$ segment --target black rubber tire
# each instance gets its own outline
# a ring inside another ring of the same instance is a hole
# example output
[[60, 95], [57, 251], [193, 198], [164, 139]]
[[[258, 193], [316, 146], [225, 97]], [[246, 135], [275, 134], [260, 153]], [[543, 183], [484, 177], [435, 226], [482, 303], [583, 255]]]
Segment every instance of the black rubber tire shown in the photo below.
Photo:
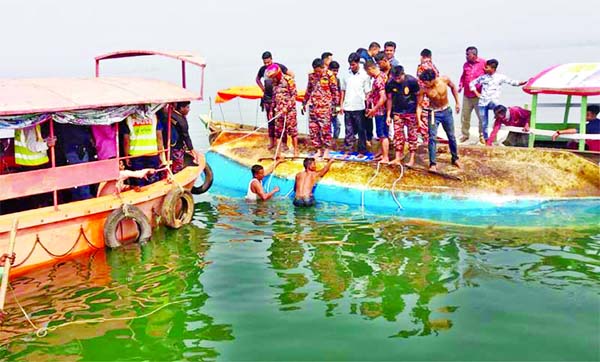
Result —
[[108, 216], [105, 222], [103, 230], [105, 245], [110, 248], [118, 248], [123, 244], [116, 238], [116, 233], [119, 223], [128, 218], [134, 220], [138, 227], [139, 232], [136, 242], [144, 242], [149, 240], [152, 235], [152, 229], [148, 219], [141, 209], [134, 205], [127, 205], [127, 217], [122, 208], [116, 209]]
[[[178, 188], [173, 188], [165, 197], [161, 209], [161, 216], [167, 226], [174, 229], [178, 229], [182, 226], [191, 222], [194, 212], [194, 202], [192, 194], [187, 190], [182, 190]], [[181, 208], [178, 212], [177, 207], [179, 201], [181, 201]]]
[[211, 168], [208, 163], [205, 163], [205, 167], [203, 172], [205, 177], [204, 178], [204, 182], [201, 186], [197, 187], [196, 186], [192, 187], [191, 192], [193, 194], [197, 195], [202, 194], [208, 191], [212, 185], [213, 183], [213, 172]]

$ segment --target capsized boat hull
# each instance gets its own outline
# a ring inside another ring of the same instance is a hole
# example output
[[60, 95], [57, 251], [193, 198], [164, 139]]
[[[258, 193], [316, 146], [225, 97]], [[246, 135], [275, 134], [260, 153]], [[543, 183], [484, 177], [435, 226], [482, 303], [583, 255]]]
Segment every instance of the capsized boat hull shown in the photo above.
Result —
[[[173, 182], [164, 180], [142, 187], [140, 191], [131, 190], [123, 192], [119, 196], [111, 194], [91, 199], [59, 205], [56, 211], [53, 206], [4, 215], [0, 216], [0, 250], [8, 250], [9, 239], [13, 220], [18, 219], [18, 229], [15, 246], [16, 259], [10, 277], [16, 277], [41, 266], [54, 263], [61, 259], [71, 257], [104, 248], [104, 226], [106, 219], [111, 212], [125, 204], [132, 204], [141, 209], [150, 222], [151, 226], [155, 227], [161, 224], [160, 213], [163, 201], [168, 192], [179, 185], [188, 190], [192, 188], [196, 180], [202, 171], [202, 167], [190, 166], [175, 174]], [[124, 237], [135, 236], [136, 230], [124, 228]]]
[[[329, 201], [392, 210], [443, 210], [526, 209], [538, 207], [551, 201], [600, 202], [600, 166], [568, 151], [541, 149], [532, 149], [505, 147], [483, 147], [475, 146], [458, 148], [463, 169], [458, 169], [450, 164], [450, 156], [447, 145], [438, 145], [438, 164], [439, 174], [428, 173], [425, 169], [428, 159], [425, 147], [419, 147], [417, 157], [418, 169], [414, 170], [375, 163], [347, 162], [342, 161], [334, 163], [328, 174], [319, 182], [314, 192], [317, 200]], [[263, 159], [272, 157], [272, 151], [267, 150], [268, 140], [266, 133], [243, 130], [228, 131], [222, 128], [214, 137], [207, 159], [215, 171], [215, 185], [245, 193], [251, 178], [250, 168], [253, 164], [260, 163], [268, 167], [272, 161]], [[280, 186], [282, 196], [290, 193], [293, 187], [294, 174], [302, 170], [302, 158], [286, 162], [278, 166], [271, 181], [267, 178], [265, 182], [269, 187]], [[309, 149], [305, 137], [301, 137], [300, 154], [306, 154]]]

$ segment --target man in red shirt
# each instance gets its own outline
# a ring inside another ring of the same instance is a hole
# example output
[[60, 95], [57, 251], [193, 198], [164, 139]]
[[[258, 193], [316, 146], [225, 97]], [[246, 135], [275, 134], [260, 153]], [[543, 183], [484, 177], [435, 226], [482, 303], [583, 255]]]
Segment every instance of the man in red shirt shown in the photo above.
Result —
[[[531, 112], [523, 108], [515, 106], [507, 108], [502, 105], [498, 105], [494, 108], [495, 122], [492, 131], [486, 143], [488, 147], [491, 146], [495, 139], [502, 125], [517, 127], [522, 127], [524, 132], [528, 132]], [[519, 133], [510, 131], [503, 144], [507, 146], [524, 147], [528, 147], [529, 133]]]
[[479, 131], [480, 139], [482, 139], [483, 131], [481, 118], [478, 111], [478, 103], [479, 99], [475, 93], [469, 89], [469, 85], [471, 81], [484, 74], [484, 71], [486, 60], [478, 57], [478, 51], [476, 47], [471, 46], [466, 49], [466, 61], [463, 66], [463, 71], [459, 81], [458, 92], [461, 92], [464, 88], [463, 101], [463, 107], [461, 117], [461, 127], [462, 135], [458, 142], [466, 142], [469, 138], [469, 132], [471, 120], [471, 114], [474, 109], [479, 122]]

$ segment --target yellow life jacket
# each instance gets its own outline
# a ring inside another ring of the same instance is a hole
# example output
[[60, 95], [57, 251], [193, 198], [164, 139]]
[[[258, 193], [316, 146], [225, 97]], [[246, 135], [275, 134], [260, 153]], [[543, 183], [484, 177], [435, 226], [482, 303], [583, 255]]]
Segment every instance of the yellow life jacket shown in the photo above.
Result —
[[[17, 165], [28, 166], [38, 166], [49, 162], [46, 150], [40, 151], [35, 151], [28, 148], [25, 133], [23, 129], [17, 129], [14, 136], [15, 144], [14, 150], [15, 158], [15, 162]], [[40, 131], [40, 126], [36, 125], [35, 131], [38, 135]]]
[[130, 132], [129, 156], [137, 156], [147, 154], [152, 154], [158, 152], [158, 145], [156, 131], [157, 123], [157, 119], [155, 114], [148, 118], [144, 118], [136, 114], [132, 114], [127, 118], [127, 122]]

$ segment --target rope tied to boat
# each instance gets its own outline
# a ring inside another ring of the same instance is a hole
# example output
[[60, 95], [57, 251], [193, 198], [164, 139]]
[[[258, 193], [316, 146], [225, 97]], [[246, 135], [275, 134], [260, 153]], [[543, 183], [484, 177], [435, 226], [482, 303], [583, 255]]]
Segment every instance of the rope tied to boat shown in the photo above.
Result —
[[399, 209], [401, 210], [405, 209], [403, 207], [397, 198], [395, 194], [395, 187], [397, 183], [401, 180], [404, 174], [404, 167], [401, 163], [397, 164], [400, 166], [400, 175], [392, 184], [391, 192], [393, 199], [396, 203]]
[[[283, 135], [286, 134], [285, 129], [286, 127], [287, 117], [284, 117], [282, 131], [278, 141], [277, 145], [273, 158], [273, 162], [276, 162], [280, 147], [282, 143]], [[276, 165], [275, 165], [269, 176], [269, 180], [267, 184], [266, 191], [270, 193], [270, 187], [273, 177]], [[279, 117], [280, 114], [281, 116], [281, 111], [280, 113], [275, 117]]]
[[148, 317], [171, 305], [180, 304], [191, 301], [190, 299], [168, 302], [149, 312], [138, 316], [108, 318], [102, 317], [83, 320], [70, 321], [59, 325], [47, 327], [47, 326], [38, 327], [29, 316], [18, 299], [11, 285], [9, 283], [9, 287], [14, 300], [27, 321], [31, 326], [35, 332], [35, 335], [40, 338], [47, 336], [49, 332], [52, 332], [56, 330], [70, 325], [85, 324], [106, 322], [119, 321], [129, 321]]
[[[226, 145], [230, 143], [237, 142], [259, 132], [262, 129], [266, 127], [270, 123], [274, 121], [281, 116], [281, 111], [274, 116], [270, 119], [266, 121], [267, 122], [262, 125], [257, 127], [252, 131], [245, 135], [241, 137], [233, 139], [229, 141], [219, 144], [219, 147], [222, 146]], [[210, 148], [202, 149], [202, 151], [207, 151], [211, 148], [209, 147]], [[285, 127], [285, 119], [284, 121], [284, 129]]]
[[382, 162], [380, 160], [377, 164], [376, 170], [373, 176], [367, 181], [366, 185], [362, 188], [361, 195], [361, 208], [364, 212], [365, 204], [365, 191], [370, 185], [372, 181], [376, 178], [379, 173]]

